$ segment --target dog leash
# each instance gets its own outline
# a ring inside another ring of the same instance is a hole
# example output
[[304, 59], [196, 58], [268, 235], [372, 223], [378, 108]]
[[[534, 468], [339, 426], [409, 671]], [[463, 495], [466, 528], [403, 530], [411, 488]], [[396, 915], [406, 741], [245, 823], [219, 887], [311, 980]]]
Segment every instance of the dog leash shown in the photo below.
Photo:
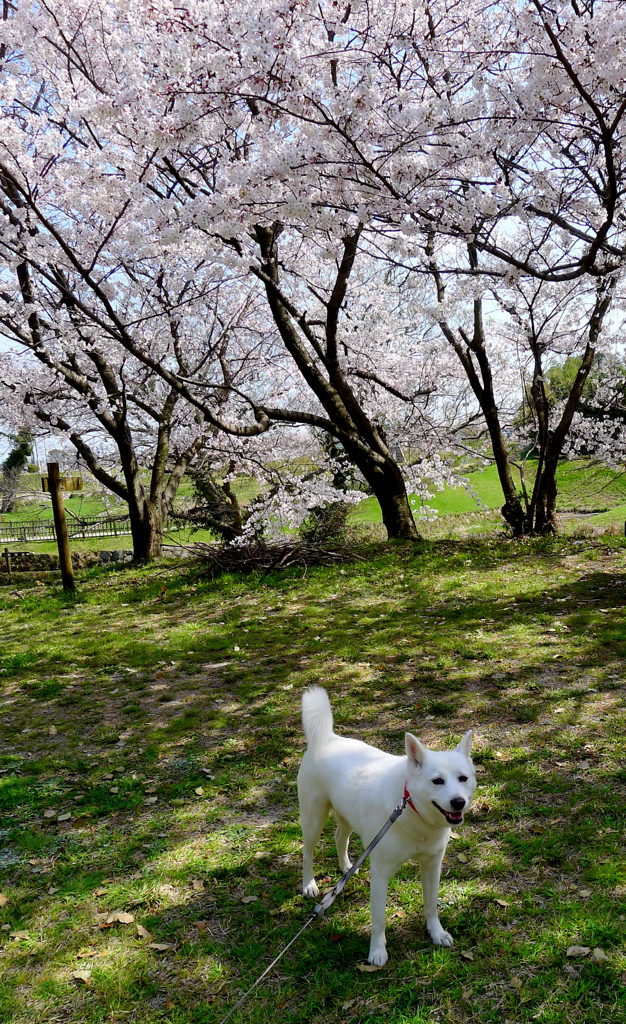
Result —
[[401, 803], [395, 808], [380, 830], [358, 858], [338, 881], [334, 887], [329, 891], [315, 907], [313, 916], [321, 916], [332, 904], [350, 878], [359, 868], [404, 810], [407, 804], [411, 802], [406, 785]]
[[402, 801], [396, 806], [387, 820], [362, 853], [346, 872], [341, 877], [332, 889], [327, 892], [316, 906], [304, 924], [289, 942], [221, 1020], [219, 1024], [225, 1024], [244, 1003], [301, 935], [314, 921], [323, 916], [324, 912], [331, 906], [336, 898], [343, 890], [347, 882], [356, 872], [405, 809], [407, 803], [413, 806], [406, 784], [405, 785]]

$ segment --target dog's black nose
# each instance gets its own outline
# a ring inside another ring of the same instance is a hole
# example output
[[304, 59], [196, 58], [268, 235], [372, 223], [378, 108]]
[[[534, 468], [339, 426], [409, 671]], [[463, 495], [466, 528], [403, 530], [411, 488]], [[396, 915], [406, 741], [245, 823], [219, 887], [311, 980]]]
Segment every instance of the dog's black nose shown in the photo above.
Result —
[[466, 803], [465, 799], [461, 797], [456, 797], [451, 799], [450, 803], [452, 807], [455, 811], [459, 811], [463, 809]]

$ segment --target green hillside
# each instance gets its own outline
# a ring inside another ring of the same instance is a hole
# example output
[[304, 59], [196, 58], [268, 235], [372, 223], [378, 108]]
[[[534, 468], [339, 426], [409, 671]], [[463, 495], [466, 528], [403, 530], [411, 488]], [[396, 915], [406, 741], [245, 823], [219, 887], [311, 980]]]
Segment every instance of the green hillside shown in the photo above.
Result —
[[[562, 463], [557, 474], [558, 488], [558, 510], [562, 513], [594, 513], [593, 520], [605, 524], [626, 519], [626, 473], [620, 473], [605, 466], [597, 465], [586, 460], [575, 460]], [[495, 465], [467, 474], [468, 487], [448, 487], [434, 495], [428, 504], [440, 517], [461, 516], [486, 510], [498, 510], [504, 501]], [[381, 516], [377, 501], [372, 497], [361, 502], [353, 512], [352, 519], [355, 523], [381, 523]], [[534, 480], [536, 465], [535, 461], [528, 461], [526, 468], [526, 486], [530, 490]]]

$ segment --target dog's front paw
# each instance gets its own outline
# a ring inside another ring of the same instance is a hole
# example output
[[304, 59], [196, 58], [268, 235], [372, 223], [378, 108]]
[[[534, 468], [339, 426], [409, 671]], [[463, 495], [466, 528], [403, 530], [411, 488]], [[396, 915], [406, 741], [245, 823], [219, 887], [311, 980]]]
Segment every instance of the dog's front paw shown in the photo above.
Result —
[[453, 937], [439, 925], [438, 927], [429, 928], [429, 934], [434, 944], [443, 947], [452, 947], [454, 944]]
[[382, 947], [377, 947], [375, 948], [371, 948], [368, 957], [368, 961], [371, 965], [381, 967], [385, 965], [388, 960], [388, 956], [386, 948]]
[[314, 879], [312, 879], [309, 883], [303, 884], [302, 891], [305, 896], [312, 898], [316, 898], [320, 895], [320, 891]]

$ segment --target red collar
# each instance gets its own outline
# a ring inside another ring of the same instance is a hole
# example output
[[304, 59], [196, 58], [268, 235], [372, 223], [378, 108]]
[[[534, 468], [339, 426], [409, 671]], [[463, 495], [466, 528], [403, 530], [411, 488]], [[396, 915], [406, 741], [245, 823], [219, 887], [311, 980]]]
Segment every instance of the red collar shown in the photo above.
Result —
[[420, 813], [413, 803], [409, 793], [408, 788], [406, 781], [405, 780], [403, 797], [411, 808], [412, 808], [414, 812], [421, 816]]

